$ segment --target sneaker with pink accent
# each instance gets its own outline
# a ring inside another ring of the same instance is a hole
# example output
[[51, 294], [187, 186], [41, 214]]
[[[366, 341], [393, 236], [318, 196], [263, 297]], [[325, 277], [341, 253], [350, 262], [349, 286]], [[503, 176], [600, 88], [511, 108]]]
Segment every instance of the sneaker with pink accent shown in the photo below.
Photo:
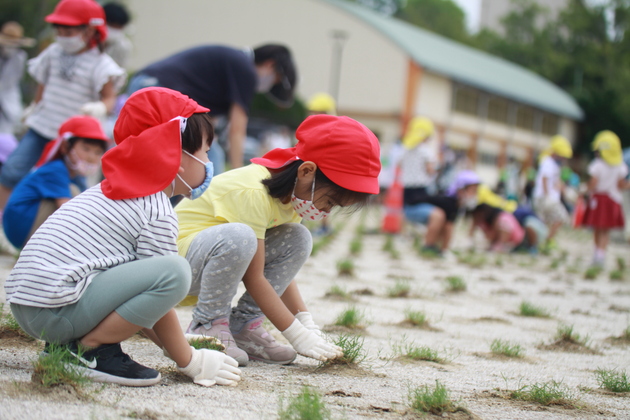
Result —
[[200, 324], [196, 324], [192, 321], [185, 333], [186, 340], [202, 337], [213, 337], [218, 338], [225, 347], [225, 353], [236, 360], [240, 366], [246, 366], [248, 362], [249, 358], [247, 353], [238, 347], [233, 337], [229, 327], [229, 322], [228, 318], [220, 318], [213, 321], [211, 327], [207, 328]]
[[296, 358], [297, 352], [290, 346], [281, 344], [276, 341], [262, 325], [264, 318], [261, 317], [247, 322], [239, 333], [233, 335], [235, 341], [239, 348], [246, 352], [251, 360], [256, 360], [273, 364], [287, 364], [292, 362]]

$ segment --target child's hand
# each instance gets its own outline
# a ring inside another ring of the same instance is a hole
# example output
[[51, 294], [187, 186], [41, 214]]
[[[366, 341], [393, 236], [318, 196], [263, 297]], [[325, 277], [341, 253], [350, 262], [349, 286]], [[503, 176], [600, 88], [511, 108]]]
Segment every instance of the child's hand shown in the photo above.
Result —
[[315, 324], [311, 312], [300, 312], [295, 315], [295, 318], [299, 320], [302, 325], [308, 329], [316, 333], [318, 336], [323, 337], [323, 334], [319, 326]]
[[177, 369], [181, 372], [192, 378], [194, 383], [208, 387], [216, 384], [221, 385], [236, 386], [240, 378], [241, 371], [237, 368], [238, 362], [226, 354], [217, 351], [205, 349], [195, 349], [191, 347], [192, 353], [192, 358], [188, 366]]
[[82, 114], [94, 117], [98, 119], [103, 119], [107, 114], [107, 107], [105, 103], [101, 101], [97, 101], [95, 102], [90, 102], [86, 103], [81, 106], [80, 111]]
[[307, 328], [296, 318], [289, 328], [282, 332], [283, 336], [287, 339], [298, 353], [304, 356], [313, 358], [323, 362], [342, 356], [343, 352], [341, 348], [329, 342], [314, 331]]

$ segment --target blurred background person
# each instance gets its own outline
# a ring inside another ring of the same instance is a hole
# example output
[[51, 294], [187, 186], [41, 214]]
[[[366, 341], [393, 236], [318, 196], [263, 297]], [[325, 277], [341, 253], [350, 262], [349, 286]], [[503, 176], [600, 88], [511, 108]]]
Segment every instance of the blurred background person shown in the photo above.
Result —
[[115, 2], [110, 2], [103, 5], [104, 13], [105, 11], [107, 29], [108, 33], [107, 38], [104, 44], [105, 48], [104, 52], [111, 56], [118, 65], [124, 69], [128, 69], [129, 61], [133, 50], [133, 46], [131, 42], [124, 32], [131, 19], [128, 10], [122, 4]]
[[17, 146], [17, 141], [15, 137], [15, 132], [23, 111], [20, 83], [24, 73], [27, 54], [22, 48], [35, 46], [35, 39], [24, 37], [23, 27], [17, 22], [11, 21], [4, 24], [0, 30], [0, 166], [5, 162], [7, 158]]

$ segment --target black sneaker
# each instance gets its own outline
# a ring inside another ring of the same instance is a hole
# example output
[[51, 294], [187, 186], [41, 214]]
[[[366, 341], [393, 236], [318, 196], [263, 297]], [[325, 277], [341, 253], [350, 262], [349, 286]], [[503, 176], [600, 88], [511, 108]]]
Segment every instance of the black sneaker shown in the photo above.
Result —
[[[79, 357], [78, 343], [74, 341], [64, 346], [69, 353], [76, 359], [76, 367], [89, 378], [97, 382], [102, 382], [113, 383], [126, 386], [150, 386], [160, 382], [161, 376], [159, 372], [155, 370], [144, 366], [132, 360], [127, 354], [123, 352], [119, 343], [113, 344], [105, 344], [93, 349], [83, 352]], [[47, 355], [47, 350], [50, 343], [46, 343], [43, 353], [43, 355]]]

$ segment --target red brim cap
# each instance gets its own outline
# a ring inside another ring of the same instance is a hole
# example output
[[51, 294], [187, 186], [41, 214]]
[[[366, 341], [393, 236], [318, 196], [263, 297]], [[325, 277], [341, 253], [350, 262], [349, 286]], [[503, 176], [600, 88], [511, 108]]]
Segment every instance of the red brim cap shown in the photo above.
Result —
[[182, 122], [178, 117], [188, 118], [195, 113], [205, 113], [210, 110], [200, 106], [189, 97], [171, 89], [156, 87], [149, 87], [138, 91], [131, 95], [121, 110], [114, 129], [114, 138], [117, 144], [102, 157], [102, 167], [105, 178], [101, 184], [102, 191], [109, 199], [124, 199], [148, 196], [160, 192], [172, 183], [178, 172], [181, 161], [182, 149], [181, 126]]
[[75, 17], [53, 13], [45, 17], [45, 21], [49, 23], [60, 25], [69, 26], [79, 26], [87, 24], [80, 19]]
[[283, 167], [291, 163], [300, 159], [296, 153], [296, 147], [284, 149], [280, 148], [274, 149], [266, 153], [263, 157], [255, 158], [250, 159], [251, 162], [257, 164], [264, 166], [270, 169], [278, 169]]

